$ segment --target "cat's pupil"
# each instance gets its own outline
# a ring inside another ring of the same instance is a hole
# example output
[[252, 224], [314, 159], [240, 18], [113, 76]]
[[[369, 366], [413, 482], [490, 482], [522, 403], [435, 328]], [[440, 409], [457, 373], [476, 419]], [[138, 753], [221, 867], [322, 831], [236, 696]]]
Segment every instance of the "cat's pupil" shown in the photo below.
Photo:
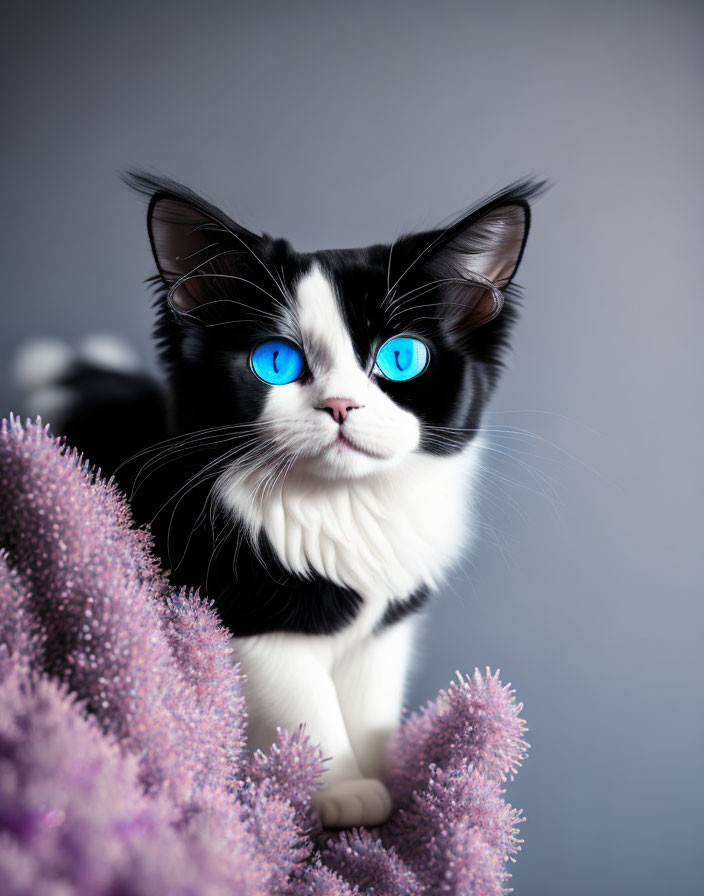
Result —
[[394, 353], [396, 365], [399, 370], [402, 371], [403, 369], [399, 361], [400, 352], [398, 350], [394, 350]]
[[273, 366], [275, 373], [279, 373], [279, 370], [276, 362], [279, 352], [278, 350], [273, 352]]

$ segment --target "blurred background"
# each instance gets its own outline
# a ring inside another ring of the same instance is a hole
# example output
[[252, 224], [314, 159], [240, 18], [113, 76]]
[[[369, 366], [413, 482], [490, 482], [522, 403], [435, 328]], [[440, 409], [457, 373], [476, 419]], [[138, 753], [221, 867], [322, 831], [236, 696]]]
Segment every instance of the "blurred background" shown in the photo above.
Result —
[[151, 310], [142, 279], [152, 273], [142, 203], [119, 182], [118, 171], [135, 166], [170, 175], [202, 192], [249, 227], [288, 237], [301, 250], [391, 241], [400, 231], [431, 226], [521, 175], [550, 177], [554, 187], [535, 207], [534, 226], [518, 279], [526, 289], [525, 307], [506, 374], [490, 408], [480, 539], [429, 615], [409, 694], [410, 707], [431, 697], [459, 670], [490, 665], [515, 685], [530, 727], [531, 754], [507, 796], [526, 811], [525, 844], [512, 879], [518, 896], [701, 893], [701, 758], [704, 751], [702, 551], [704, 482], [702, 475], [704, 303], [698, 291], [704, 203], [702, 193], [704, 7], [698, 2], [365, 2], [349, 3], [123, 2], [119, 4], [26, 2], [5, 10], [3, 27], [2, 260], [0, 414], [19, 406], [6, 373], [12, 353], [24, 339], [41, 335], [75, 340], [90, 332], [116, 333], [132, 342], [151, 365]]

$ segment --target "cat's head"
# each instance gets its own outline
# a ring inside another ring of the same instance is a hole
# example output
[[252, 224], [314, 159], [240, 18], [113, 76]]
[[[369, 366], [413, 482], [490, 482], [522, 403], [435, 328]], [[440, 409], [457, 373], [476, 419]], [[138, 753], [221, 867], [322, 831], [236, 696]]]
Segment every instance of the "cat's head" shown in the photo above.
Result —
[[475, 435], [483, 407], [495, 383], [515, 310], [515, 293], [509, 288], [523, 252], [530, 224], [529, 200], [541, 186], [527, 181], [510, 187], [446, 227], [367, 248], [298, 253], [286, 241], [252, 233], [188, 190], [172, 182], [135, 175], [131, 182], [150, 196], [148, 220], [150, 238], [159, 273], [159, 318], [157, 334], [170, 377], [173, 416], [180, 432], [222, 427], [224, 462], [285, 474], [294, 469], [322, 479], [358, 478], [394, 467], [414, 452], [450, 454], [461, 451]]

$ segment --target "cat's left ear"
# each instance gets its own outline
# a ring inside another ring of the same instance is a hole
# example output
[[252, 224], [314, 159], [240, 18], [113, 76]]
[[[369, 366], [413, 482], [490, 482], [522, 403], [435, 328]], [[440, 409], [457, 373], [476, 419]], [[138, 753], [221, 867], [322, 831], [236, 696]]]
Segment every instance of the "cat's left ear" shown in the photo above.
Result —
[[529, 201], [543, 186], [531, 183], [509, 188], [443, 231], [436, 231], [428, 248], [424, 268], [439, 286], [442, 315], [453, 328], [467, 333], [489, 322], [501, 312], [504, 302], [504, 291], [514, 277], [522, 256], [530, 226], [530, 210]]

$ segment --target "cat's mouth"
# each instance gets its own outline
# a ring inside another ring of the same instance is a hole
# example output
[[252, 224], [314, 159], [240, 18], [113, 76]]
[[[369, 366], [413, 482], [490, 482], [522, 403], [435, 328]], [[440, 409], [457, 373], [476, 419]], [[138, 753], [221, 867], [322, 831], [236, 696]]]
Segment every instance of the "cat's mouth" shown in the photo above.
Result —
[[363, 447], [351, 439], [340, 430], [337, 437], [329, 447], [334, 448], [341, 452], [354, 451], [377, 460], [389, 460], [387, 456], [376, 453], [368, 449]]

